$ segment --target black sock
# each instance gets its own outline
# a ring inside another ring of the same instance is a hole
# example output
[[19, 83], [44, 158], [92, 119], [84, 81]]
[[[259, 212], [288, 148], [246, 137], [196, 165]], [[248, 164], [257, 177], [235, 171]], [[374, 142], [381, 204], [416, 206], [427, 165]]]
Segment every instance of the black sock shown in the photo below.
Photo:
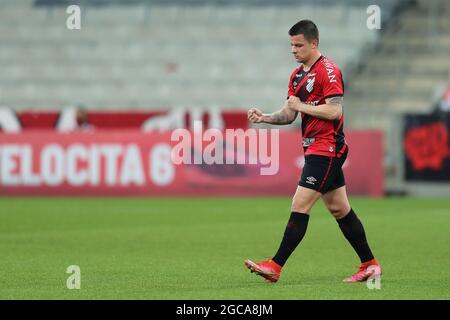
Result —
[[361, 222], [353, 210], [352, 208], [350, 211], [344, 218], [336, 220], [339, 226], [345, 237], [350, 243], [358, 255], [362, 263], [372, 260], [374, 258], [368, 244], [363, 226]]
[[304, 213], [292, 212], [290, 218], [286, 227], [282, 241], [278, 250], [276, 254], [272, 260], [280, 266], [284, 266], [289, 257], [296, 248], [303, 238], [306, 232], [309, 219], [309, 215]]

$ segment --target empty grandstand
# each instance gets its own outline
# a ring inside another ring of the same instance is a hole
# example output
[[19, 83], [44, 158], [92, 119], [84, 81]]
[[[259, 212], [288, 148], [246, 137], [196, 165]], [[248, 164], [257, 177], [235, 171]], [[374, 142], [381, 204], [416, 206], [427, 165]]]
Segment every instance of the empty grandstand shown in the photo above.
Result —
[[[287, 86], [287, 76], [296, 65], [290, 55], [287, 31], [292, 24], [303, 18], [313, 19], [320, 26], [322, 51], [344, 67], [359, 60], [362, 48], [378, 40], [378, 33], [366, 28], [366, 1], [341, 2], [329, 1], [283, 1], [132, 1], [63, 1], [10, 1], [3, 5], [0, 15], [2, 50], [0, 57], [3, 71], [0, 80], [1, 102], [17, 110], [36, 107], [59, 108], [78, 101], [97, 108], [153, 108], [163, 106], [210, 105], [245, 108], [250, 105], [259, 105], [268, 108], [279, 105]], [[82, 30], [69, 30], [64, 27], [68, 16], [65, 8], [72, 3], [80, 3], [82, 12]], [[383, 1], [388, 13], [395, 7], [391, 1]]]

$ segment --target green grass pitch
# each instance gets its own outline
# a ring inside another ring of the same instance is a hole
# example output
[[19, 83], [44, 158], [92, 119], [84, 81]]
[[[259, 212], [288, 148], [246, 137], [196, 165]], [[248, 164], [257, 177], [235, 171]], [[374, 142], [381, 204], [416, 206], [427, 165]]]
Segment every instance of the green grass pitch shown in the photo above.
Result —
[[[290, 211], [290, 198], [114, 198], [0, 198], [0, 299], [450, 299], [450, 200], [436, 199], [388, 198], [384, 199], [352, 198], [351, 204], [364, 223], [369, 242], [384, 271], [380, 289], [369, 290], [364, 283], [352, 284], [342, 283], [342, 279], [354, 272], [359, 262], [356, 255], [344, 238], [334, 220], [321, 202], [313, 209], [307, 234], [285, 267], [279, 283], [271, 284], [249, 272], [242, 262], [248, 258], [258, 260], [274, 254], [280, 242]], [[81, 290], [68, 290], [66, 267], [77, 264], [81, 270]]]

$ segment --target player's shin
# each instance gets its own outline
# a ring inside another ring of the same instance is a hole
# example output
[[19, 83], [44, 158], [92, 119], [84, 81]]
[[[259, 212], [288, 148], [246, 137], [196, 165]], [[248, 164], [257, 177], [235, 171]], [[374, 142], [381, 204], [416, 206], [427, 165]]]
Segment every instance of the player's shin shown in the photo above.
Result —
[[309, 219], [309, 215], [304, 213], [292, 212], [290, 218], [286, 227], [282, 241], [278, 250], [272, 260], [280, 266], [284, 266], [289, 257], [299, 244], [303, 238], [306, 232]]
[[374, 259], [374, 257], [368, 244], [364, 228], [361, 222], [353, 210], [352, 208], [347, 215], [341, 219], [336, 220], [342, 232], [353, 248], [356, 252], [360, 259], [362, 263], [370, 261]]

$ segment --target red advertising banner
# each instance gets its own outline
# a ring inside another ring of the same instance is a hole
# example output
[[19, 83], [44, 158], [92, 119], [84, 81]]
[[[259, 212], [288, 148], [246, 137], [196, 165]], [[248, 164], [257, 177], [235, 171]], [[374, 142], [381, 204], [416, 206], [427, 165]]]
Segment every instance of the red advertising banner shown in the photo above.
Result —
[[[274, 136], [260, 134], [270, 132], [263, 129], [259, 131], [258, 147], [248, 140], [232, 142], [225, 137], [219, 151], [224, 155], [217, 155], [218, 149], [212, 150], [211, 145], [205, 137], [199, 143], [194, 137], [181, 155], [192, 160], [196, 164], [176, 164], [171, 156], [175, 147], [180, 147], [180, 140], [172, 141], [170, 132], [159, 134], [134, 131], [106, 131], [60, 134], [53, 131], [26, 132], [18, 134], [0, 134], [0, 195], [37, 195], [60, 196], [64, 195], [101, 196], [216, 196], [294, 195], [304, 160], [300, 133], [291, 131], [279, 131], [279, 154], [275, 152]], [[382, 135], [379, 131], [354, 131], [347, 134], [350, 151], [344, 168], [349, 194], [381, 196], [383, 192]], [[224, 164], [209, 164], [205, 154], [223, 160]], [[260, 139], [269, 141], [269, 150], [263, 150]]]

